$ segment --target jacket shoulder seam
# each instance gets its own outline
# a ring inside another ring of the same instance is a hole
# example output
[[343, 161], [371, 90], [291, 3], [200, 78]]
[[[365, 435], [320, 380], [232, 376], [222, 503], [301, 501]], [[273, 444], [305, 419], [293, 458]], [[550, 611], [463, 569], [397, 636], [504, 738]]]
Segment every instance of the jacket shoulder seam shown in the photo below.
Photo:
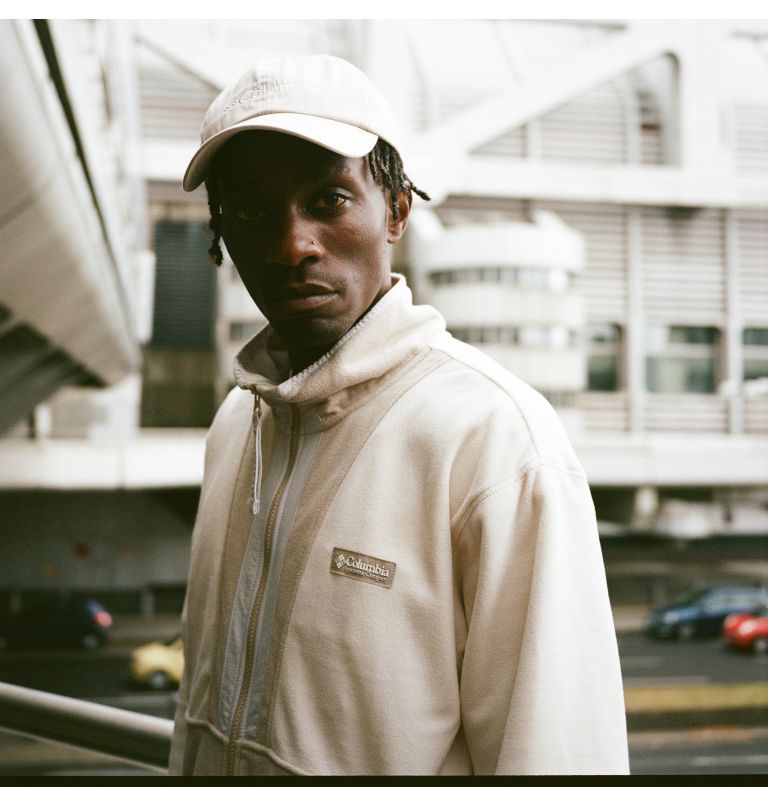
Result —
[[472, 371], [500, 390], [513, 404], [519, 413], [524, 423], [532, 446], [537, 456], [540, 460], [543, 454], [539, 447], [530, 424], [528, 417], [515, 397], [495, 379], [491, 377], [480, 369], [472, 365], [462, 358], [455, 355], [444, 348], [439, 346], [430, 346], [433, 351], [442, 353], [452, 360]]
[[543, 460], [539, 458], [529, 462], [512, 475], [481, 490], [472, 497], [467, 505], [464, 513], [456, 525], [454, 541], [455, 542], [481, 503], [500, 492], [516, 485], [533, 472], [546, 467], [551, 468], [587, 482], [585, 474], [581, 469], [559, 463]]

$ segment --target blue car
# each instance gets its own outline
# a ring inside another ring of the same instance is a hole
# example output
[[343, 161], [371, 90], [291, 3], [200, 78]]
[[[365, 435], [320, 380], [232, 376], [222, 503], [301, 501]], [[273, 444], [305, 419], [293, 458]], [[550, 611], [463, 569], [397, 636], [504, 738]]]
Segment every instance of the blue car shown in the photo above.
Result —
[[707, 588], [691, 594], [677, 602], [654, 610], [649, 614], [647, 628], [650, 634], [659, 638], [676, 638], [685, 640], [696, 637], [716, 636], [720, 635], [724, 620], [728, 615], [738, 612], [749, 612], [768, 601], [768, 590], [758, 586], [721, 586]]

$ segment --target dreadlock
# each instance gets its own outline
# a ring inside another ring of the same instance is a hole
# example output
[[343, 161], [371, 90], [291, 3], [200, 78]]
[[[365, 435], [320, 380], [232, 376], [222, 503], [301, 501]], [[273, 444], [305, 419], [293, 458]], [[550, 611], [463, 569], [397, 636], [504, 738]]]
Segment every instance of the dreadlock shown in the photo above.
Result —
[[410, 199], [412, 192], [425, 201], [429, 201], [430, 197], [423, 191], [416, 187], [404, 171], [402, 161], [398, 152], [384, 140], [379, 139], [375, 147], [368, 155], [368, 165], [374, 181], [382, 187], [389, 199], [394, 220], [399, 220], [400, 214], [398, 203], [398, 196], [400, 192], [406, 193]]
[[[400, 219], [398, 197], [401, 192], [406, 193], [410, 200], [412, 192], [425, 201], [430, 201], [429, 195], [414, 185], [405, 173], [399, 153], [384, 140], [379, 139], [375, 147], [366, 157], [373, 180], [383, 188], [390, 204], [390, 210], [395, 221]], [[212, 235], [212, 240], [208, 252], [214, 264], [220, 266], [224, 260], [220, 244], [221, 232], [221, 206], [217, 184], [209, 178], [205, 183], [208, 196], [209, 220], [208, 228]]]

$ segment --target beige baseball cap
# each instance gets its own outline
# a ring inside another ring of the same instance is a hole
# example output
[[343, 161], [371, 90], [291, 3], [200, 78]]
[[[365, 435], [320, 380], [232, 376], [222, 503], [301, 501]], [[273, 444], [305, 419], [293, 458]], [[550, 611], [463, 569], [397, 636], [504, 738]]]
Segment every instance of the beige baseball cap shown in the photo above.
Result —
[[378, 139], [382, 138], [399, 151], [400, 134], [393, 113], [384, 97], [363, 72], [343, 59], [325, 54], [264, 60], [248, 69], [236, 82], [221, 92], [206, 112], [201, 130], [201, 146], [192, 157], [183, 178], [183, 190], [192, 191], [207, 178], [213, 158], [222, 145], [239, 132], [259, 129], [286, 133], [309, 141], [347, 157], [363, 157], [373, 149]]

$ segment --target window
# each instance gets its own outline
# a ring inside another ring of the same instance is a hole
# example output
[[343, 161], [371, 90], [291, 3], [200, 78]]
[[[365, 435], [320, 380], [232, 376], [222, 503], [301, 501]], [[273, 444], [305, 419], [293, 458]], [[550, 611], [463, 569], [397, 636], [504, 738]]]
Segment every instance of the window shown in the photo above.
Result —
[[518, 345], [522, 347], [531, 348], [563, 349], [575, 346], [577, 342], [577, 333], [561, 325], [527, 325], [519, 327], [490, 327], [486, 326], [466, 327], [451, 327], [450, 331], [454, 337], [462, 341], [473, 344], [495, 344]]
[[768, 328], [745, 328], [742, 336], [743, 350], [743, 379], [747, 381], [762, 378], [768, 378]]
[[556, 291], [563, 291], [569, 286], [570, 280], [568, 273], [562, 269], [537, 266], [487, 266], [437, 270], [430, 272], [429, 276], [432, 284], [438, 286], [471, 283], [492, 283], [517, 286], [529, 288], [541, 288]]
[[595, 323], [589, 325], [587, 329], [588, 344], [587, 367], [587, 388], [591, 391], [617, 391], [621, 386], [620, 377], [621, 332], [619, 325], [607, 323]]
[[719, 334], [717, 328], [702, 326], [688, 326], [662, 325], [649, 327], [646, 332], [646, 382], [648, 391], [666, 393], [714, 393], [716, 389]]
[[206, 253], [209, 239], [199, 221], [158, 220], [155, 224], [155, 250], [156, 256], [155, 289], [151, 347], [176, 350], [181, 349], [196, 350], [213, 348], [215, 308], [215, 276]]
[[550, 288], [550, 274], [548, 270], [540, 267], [519, 267], [517, 274], [517, 285], [529, 288]]

